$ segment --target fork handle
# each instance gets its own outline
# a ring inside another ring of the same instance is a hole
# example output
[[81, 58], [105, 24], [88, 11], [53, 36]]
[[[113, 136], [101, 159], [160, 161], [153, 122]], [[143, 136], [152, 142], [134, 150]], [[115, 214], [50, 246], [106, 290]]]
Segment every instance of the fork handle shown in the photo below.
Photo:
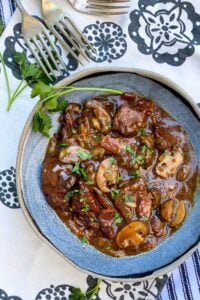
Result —
[[17, 6], [21, 13], [27, 13], [24, 8], [20, 0], [15, 0], [15, 2]]

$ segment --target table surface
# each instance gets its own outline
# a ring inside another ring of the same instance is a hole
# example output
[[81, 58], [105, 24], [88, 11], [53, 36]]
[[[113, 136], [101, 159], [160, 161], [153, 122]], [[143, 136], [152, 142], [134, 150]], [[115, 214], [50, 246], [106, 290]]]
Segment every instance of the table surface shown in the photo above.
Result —
[[[96, 30], [101, 30], [100, 22], [104, 21], [105, 26], [113, 26], [113, 30], [125, 31], [121, 35], [122, 42], [120, 46], [120, 54], [113, 58], [108, 52], [104, 64], [112, 65], [116, 64], [120, 66], [126, 65], [127, 61], [124, 58], [127, 44], [132, 46], [135, 55], [138, 59], [138, 63], [133, 62], [133, 66], [146, 68], [144, 64], [148, 62], [148, 68], [168, 75], [168, 77], [173, 74], [173, 78], [179, 85], [183, 85], [180, 71], [186, 76], [187, 72], [192, 75], [188, 78], [198, 78], [199, 69], [200, 50], [198, 46], [200, 43], [200, 5], [198, 1], [193, 1], [187, 2], [171, 0], [172, 1], [149, 1], [149, 8], [145, 0], [135, 1], [130, 11], [130, 19], [132, 21], [125, 24], [119, 16], [119, 24], [122, 26], [117, 25], [117, 18], [107, 18], [105, 22], [103, 17], [99, 17], [95, 24], [90, 24], [95, 19], [88, 17], [87, 23], [91, 25], [88, 25], [84, 29], [86, 33]], [[134, 287], [129, 284], [104, 282], [103, 287], [105, 291], [100, 291], [98, 299], [106, 300], [107, 299], [146, 299], [150, 300], [155, 298], [158, 293], [157, 290], [162, 290], [159, 300], [175, 299], [180, 300], [200, 299], [200, 257], [198, 249], [189, 259], [173, 271], [171, 275], [167, 278], [161, 278], [153, 285], [147, 289], [143, 283], [138, 283], [140, 286], [140, 291], [150, 290], [153, 292], [145, 295], [134, 294]], [[171, 50], [167, 49], [168, 53], [156, 52], [156, 45], [150, 44], [153, 49], [151, 57], [146, 60], [149, 48], [148, 41], [145, 42], [145, 32], [141, 28], [137, 28], [135, 20], [141, 9], [149, 17], [149, 11], [153, 17], [157, 18], [155, 2], [159, 2], [160, 9], [166, 9], [167, 12], [174, 10], [176, 15], [178, 9], [182, 9], [182, 14], [176, 18], [183, 18], [181, 32], [181, 37], [179, 31], [179, 49], [175, 51], [172, 44]], [[43, 285], [43, 289], [38, 282], [30, 281], [38, 292], [36, 296], [23, 296], [22, 285], [17, 279], [14, 285], [12, 276], [8, 276], [7, 285], [4, 275], [4, 286], [1, 286], [1, 279], [0, 282], [0, 299], [8, 299], [7, 296], [16, 295], [14, 300], [37, 299], [67, 299], [62, 294], [58, 295], [58, 291], [67, 290], [71, 286], [78, 286], [84, 289], [89, 287], [95, 283], [95, 279], [90, 276], [86, 276], [82, 273], [76, 281], [77, 272], [74, 271], [73, 267], [69, 266], [68, 272], [73, 280], [69, 279], [69, 282], [63, 281], [59, 281], [63, 274], [63, 269], [60, 269], [59, 280], [56, 276], [51, 278], [52, 282], [50, 287]], [[12, 38], [17, 39], [20, 17], [18, 13], [15, 14], [10, 22], [9, 21], [15, 10], [15, 6], [12, 0], [0, 0], [0, 12], [1, 18], [7, 27], [1, 39], [1, 48], [5, 51], [12, 51], [2, 44], [9, 40], [11, 46]], [[32, 246], [36, 247], [37, 257], [33, 257], [43, 264], [43, 270], [32, 266], [36, 270], [31, 270], [30, 275], [34, 278], [33, 273], [40, 272], [43, 274], [50, 271], [48, 258], [54, 260], [55, 265], [59, 266], [61, 262], [45, 245], [41, 245], [34, 235]], [[0, 164], [0, 185], [1, 183], [1, 177], [12, 177], [15, 185], [15, 171], [13, 167], [9, 169], [5, 167], [14, 165], [11, 159], [7, 158], [7, 162]], [[197, 85], [196, 81], [189, 80], [185, 80], [184, 87], [198, 104], [198, 97], [200, 89]], [[28, 251], [23, 255], [26, 255], [15, 273], [22, 280], [26, 279], [18, 273], [26, 267], [32, 256]], [[17, 210], [10, 210], [8, 215], [11, 220], [8, 227], [12, 230], [12, 219]], [[1, 209], [7, 213], [8, 207], [2, 197], [0, 199]], [[8, 249], [1, 253], [1, 259], [8, 260]], [[19, 77], [11, 67], [11, 74], [13, 82]], [[25, 105], [26, 118], [33, 105]], [[101, 65], [101, 57], [99, 56], [94, 63]], [[33, 235], [30, 229], [26, 228], [25, 232], [29, 235]], [[33, 8], [34, 16], [37, 10], [33, 4]], [[19, 127], [23, 127], [25, 116]], [[127, 37], [126, 26], [128, 29], [129, 39], [125, 38]], [[191, 32], [196, 35], [192, 41]], [[18, 207], [17, 199], [14, 198], [16, 207]], [[70, 7], [72, 15], [77, 15]], [[7, 141], [12, 147], [12, 139]], [[20, 212], [17, 218], [23, 218]], [[50, 257], [43, 258], [48, 253]], [[10, 267], [15, 267], [15, 264], [10, 264]], [[22, 2], [27, 5], [28, 0]], [[142, 33], [144, 38], [142, 42], [141, 37]], [[186, 49], [184, 48], [190, 38]], [[16, 221], [15, 225], [21, 227]], [[11, 32], [15, 32], [14, 38]], [[15, 246], [11, 249], [15, 252]], [[77, 66], [73, 65], [75, 71]], [[116, 61], [121, 59], [121, 63]], [[10, 270], [4, 274], [9, 274]], [[133, 295], [128, 291], [133, 291]], [[134, 14], [135, 18], [131, 18]], [[195, 20], [192, 25], [192, 20]], [[0, 86], [2, 93], [2, 86]]]

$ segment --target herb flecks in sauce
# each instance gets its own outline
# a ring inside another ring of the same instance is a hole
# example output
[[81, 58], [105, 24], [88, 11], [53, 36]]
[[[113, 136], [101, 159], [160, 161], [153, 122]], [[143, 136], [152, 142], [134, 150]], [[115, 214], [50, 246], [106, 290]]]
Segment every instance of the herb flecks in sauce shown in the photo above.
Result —
[[[118, 257], [137, 254], [151, 249], [155, 247], [181, 226], [193, 201], [197, 180], [197, 165], [193, 149], [183, 128], [166, 112], [152, 101], [133, 94], [123, 97], [115, 95], [96, 96], [82, 104], [70, 103], [64, 110], [60, 118], [60, 129], [52, 138], [43, 164], [42, 187], [49, 203], [63, 221], [83, 242], [87, 242], [106, 254]], [[51, 122], [44, 123], [45, 116], [39, 111], [39, 122], [37, 126], [47, 135]], [[68, 90], [57, 89], [52, 91], [52, 96]], [[47, 102], [45, 94], [42, 99]]]

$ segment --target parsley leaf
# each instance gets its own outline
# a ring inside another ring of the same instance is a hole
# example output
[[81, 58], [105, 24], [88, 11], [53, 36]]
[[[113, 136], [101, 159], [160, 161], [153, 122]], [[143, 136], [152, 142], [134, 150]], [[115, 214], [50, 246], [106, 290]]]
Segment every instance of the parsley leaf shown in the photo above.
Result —
[[134, 197], [133, 196], [128, 194], [124, 194], [123, 197], [124, 202], [127, 203], [134, 202]]
[[117, 164], [117, 160], [115, 158], [111, 157], [110, 160], [111, 165], [116, 165]]
[[118, 189], [112, 189], [111, 192], [111, 198], [114, 199], [115, 197], [116, 194], [117, 196], [120, 192], [120, 190]]
[[69, 295], [69, 300], [87, 300], [86, 295], [82, 292], [80, 288], [76, 288], [72, 287], [70, 291], [71, 293], [71, 295]]
[[86, 183], [88, 185], [93, 185], [94, 183], [94, 181], [92, 180], [87, 180]]
[[104, 137], [101, 136], [94, 136], [95, 141], [99, 141]]
[[146, 131], [145, 128], [140, 128], [139, 133], [140, 136], [142, 136], [146, 135]]
[[52, 122], [49, 116], [45, 113], [41, 111], [37, 111], [34, 116], [33, 123], [33, 130], [36, 132], [40, 132], [46, 136], [49, 137], [49, 130], [52, 126]]
[[120, 214], [117, 212], [115, 215], [115, 216], [114, 220], [116, 225], [120, 224], [124, 221], [123, 220]]
[[88, 179], [88, 175], [83, 168], [80, 167], [80, 162], [79, 162], [75, 163], [75, 164], [72, 170], [72, 173], [75, 173], [83, 177], [84, 180], [87, 180]]
[[70, 200], [75, 194], [79, 194], [80, 192], [80, 190], [78, 189], [74, 189], [68, 192], [67, 193], [64, 197], [65, 200]]
[[92, 156], [92, 155], [89, 151], [85, 151], [81, 150], [77, 152], [77, 154], [82, 160], [86, 160], [91, 158]]
[[133, 172], [132, 175], [134, 177], [139, 177], [140, 176], [140, 172], [141, 171], [137, 170]]
[[89, 244], [89, 242], [87, 238], [83, 236], [83, 237], [80, 238], [81, 243], [88, 244]]
[[[32, 84], [40, 80], [47, 82], [45, 83], [49, 83], [49, 81], [41, 68], [36, 64], [30, 64], [27, 59], [25, 53], [21, 53], [17, 52], [16, 53], [14, 57], [14, 61], [18, 67], [20, 71], [21, 75], [21, 80], [13, 94], [9, 93], [9, 88], [7, 84], [8, 96], [8, 100], [7, 111], [9, 111], [12, 105], [15, 100], [24, 90], [27, 86]], [[5, 78], [7, 81], [7, 74], [6, 67], [4, 71]], [[2, 54], [1, 56], [1, 61], [2, 59]]]
[[66, 143], [59, 143], [61, 144], [57, 144], [57, 148], [62, 149], [70, 146], [70, 144]]

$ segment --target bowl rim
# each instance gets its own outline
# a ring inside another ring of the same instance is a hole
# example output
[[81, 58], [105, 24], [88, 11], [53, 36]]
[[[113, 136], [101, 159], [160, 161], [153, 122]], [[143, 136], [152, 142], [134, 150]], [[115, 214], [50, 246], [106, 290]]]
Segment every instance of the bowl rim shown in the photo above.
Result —
[[[148, 273], [141, 276], [134, 277], [134, 274], [130, 275], [130, 277], [114, 277], [106, 276], [90, 271], [80, 268], [77, 264], [73, 262], [68, 258], [63, 255], [40, 231], [37, 225], [30, 214], [26, 206], [24, 199], [22, 185], [22, 179], [21, 161], [23, 154], [23, 150], [26, 139], [28, 134], [31, 130], [31, 125], [36, 108], [36, 105], [35, 105], [28, 117], [24, 126], [19, 142], [17, 154], [16, 165], [16, 182], [17, 194], [19, 201], [20, 206], [25, 217], [27, 221], [37, 236], [57, 253], [66, 261], [76, 268], [78, 270], [86, 274], [94, 276], [98, 278], [104, 279], [116, 282], [120, 281], [127, 282], [134, 282], [144, 280], [152, 280], [156, 278], [164, 275], [170, 272], [175, 268], [185, 261], [200, 245], [200, 241], [199, 241], [189, 249], [181, 256], [176, 259], [167, 265], [155, 270], [149, 274]], [[101, 73], [127, 73], [139, 75], [156, 81], [163, 84], [171, 89], [183, 97], [189, 104], [193, 109], [199, 119], [200, 119], [200, 111], [197, 105], [194, 101], [192, 97], [181, 87], [170, 79], [158, 73], [138, 68], [114, 67], [100, 67], [96, 68], [91, 68], [79, 72], [61, 80], [54, 86], [67, 85], [72, 84], [72, 83], [88, 77], [89, 76], [101, 75]]]

